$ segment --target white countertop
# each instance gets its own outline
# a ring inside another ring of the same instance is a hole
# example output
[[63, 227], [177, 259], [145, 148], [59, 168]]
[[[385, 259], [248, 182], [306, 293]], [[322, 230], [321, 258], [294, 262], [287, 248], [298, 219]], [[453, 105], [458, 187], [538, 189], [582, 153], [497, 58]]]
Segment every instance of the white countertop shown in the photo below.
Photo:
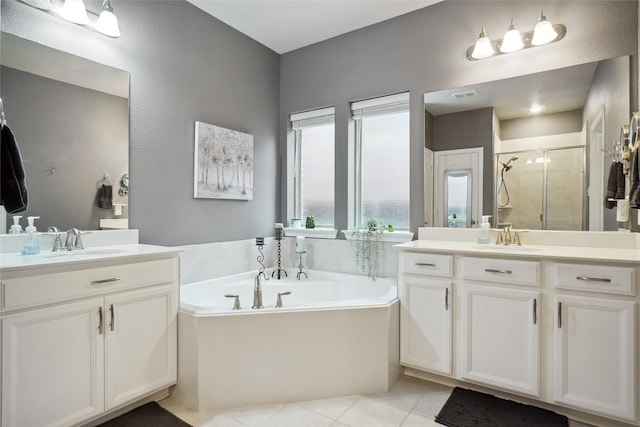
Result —
[[397, 245], [393, 247], [400, 250], [415, 250], [444, 253], [484, 256], [513, 257], [535, 259], [547, 259], [579, 261], [607, 262], [620, 263], [640, 263], [640, 249], [625, 249], [594, 247], [531, 245], [516, 246], [512, 245], [507, 246], [494, 244], [482, 245], [473, 242], [434, 240], [418, 240]]
[[79, 264], [88, 263], [105, 260], [132, 259], [132, 258], [156, 258], [178, 253], [182, 250], [177, 247], [169, 247], [141, 244], [131, 244], [115, 245], [92, 247], [80, 250], [55, 252], [47, 251], [42, 251], [38, 254], [34, 255], [23, 255], [20, 253], [4, 253], [0, 254], [0, 273], [12, 271], [19, 269], [59, 266], [64, 266], [75, 267]]

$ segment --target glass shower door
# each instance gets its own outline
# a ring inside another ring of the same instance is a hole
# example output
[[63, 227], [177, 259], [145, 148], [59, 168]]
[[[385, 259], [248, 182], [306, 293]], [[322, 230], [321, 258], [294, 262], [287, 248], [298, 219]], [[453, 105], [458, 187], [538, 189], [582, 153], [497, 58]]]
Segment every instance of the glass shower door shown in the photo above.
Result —
[[583, 195], [585, 191], [584, 149], [580, 147], [547, 151], [546, 173], [546, 214], [544, 218], [544, 228], [548, 230], [574, 230], [578, 231], [583, 229], [585, 208]]

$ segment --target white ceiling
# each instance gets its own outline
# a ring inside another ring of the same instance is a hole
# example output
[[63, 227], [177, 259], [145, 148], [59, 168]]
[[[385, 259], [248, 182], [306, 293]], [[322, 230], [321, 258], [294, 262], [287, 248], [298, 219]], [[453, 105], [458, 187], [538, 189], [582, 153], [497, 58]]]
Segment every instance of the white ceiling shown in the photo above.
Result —
[[[472, 110], [487, 107], [494, 107], [495, 114], [501, 120], [530, 116], [529, 108], [534, 104], [542, 105], [543, 109], [539, 114], [547, 114], [582, 109], [587, 98], [596, 69], [597, 63], [586, 64], [501, 80], [424, 94], [426, 110], [435, 116], [443, 114]], [[475, 96], [465, 97], [458, 99], [454, 98], [454, 94], [468, 93], [475, 91]]]
[[309, 45], [413, 11], [443, 0], [186, 0], [199, 8], [278, 53], [282, 54]]

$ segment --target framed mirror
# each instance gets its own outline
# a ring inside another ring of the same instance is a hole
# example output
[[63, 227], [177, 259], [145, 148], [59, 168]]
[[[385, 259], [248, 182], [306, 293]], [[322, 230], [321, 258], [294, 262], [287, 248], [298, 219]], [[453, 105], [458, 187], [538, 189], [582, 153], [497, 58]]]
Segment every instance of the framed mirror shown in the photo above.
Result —
[[[492, 216], [493, 227], [511, 224], [515, 228], [581, 230], [616, 230], [619, 226], [615, 219], [615, 210], [604, 209], [603, 193], [611, 160], [610, 147], [617, 139], [621, 124], [628, 123], [630, 108], [630, 59], [626, 56], [539, 73], [434, 92], [425, 94], [425, 152], [484, 147], [484, 170], [482, 182], [484, 196], [483, 214]], [[529, 169], [540, 169], [536, 193], [525, 185], [533, 186]], [[425, 197], [434, 192], [432, 182], [425, 182]], [[510, 196], [506, 204], [505, 184]], [[569, 181], [573, 187], [566, 188]], [[570, 198], [571, 206], [566, 203]]]
[[[129, 173], [129, 72], [91, 61], [3, 32], [1, 36], [1, 92], [7, 125], [15, 136], [25, 169], [29, 203], [27, 210], [16, 215], [41, 217], [36, 223], [39, 231], [45, 231], [52, 226], [64, 230], [75, 228], [85, 230], [105, 228], [128, 228], [128, 192], [119, 192], [122, 177]], [[0, 206], [4, 218], [0, 218], [6, 232], [13, 220]], [[101, 184], [112, 184], [111, 188], [102, 189]], [[27, 224], [24, 217], [20, 224]]]

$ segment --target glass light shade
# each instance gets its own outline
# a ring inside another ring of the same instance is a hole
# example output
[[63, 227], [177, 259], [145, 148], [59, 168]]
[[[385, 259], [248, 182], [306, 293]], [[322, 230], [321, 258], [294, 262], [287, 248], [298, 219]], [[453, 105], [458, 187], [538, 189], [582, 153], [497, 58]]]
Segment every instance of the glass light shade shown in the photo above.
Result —
[[547, 20], [545, 16], [541, 14], [539, 21], [534, 28], [534, 32], [531, 44], [535, 46], [543, 45], [551, 42], [557, 38], [558, 34], [554, 29], [551, 23]]
[[490, 57], [495, 53], [490, 40], [487, 36], [483, 27], [478, 39], [475, 44], [471, 57], [475, 59], [484, 59]]
[[515, 29], [515, 27], [512, 21], [508, 31], [505, 34], [499, 50], [503, 53], [508, 53], [517, 51], [523, 48], [523, 44], [521, 36], [519, 31]]
[[63, 18], [71, 22], [85, 25], [89, 23], [89, 20], [83, 0], [65, 0], [64, 5], [61, 12], [60, 12]]
[[104, 10], [101, 13], [95, 26], [95, 29], [101, 33], [113, 37], [118, 37], [121, 35], [116, 15], [112, 11]]

